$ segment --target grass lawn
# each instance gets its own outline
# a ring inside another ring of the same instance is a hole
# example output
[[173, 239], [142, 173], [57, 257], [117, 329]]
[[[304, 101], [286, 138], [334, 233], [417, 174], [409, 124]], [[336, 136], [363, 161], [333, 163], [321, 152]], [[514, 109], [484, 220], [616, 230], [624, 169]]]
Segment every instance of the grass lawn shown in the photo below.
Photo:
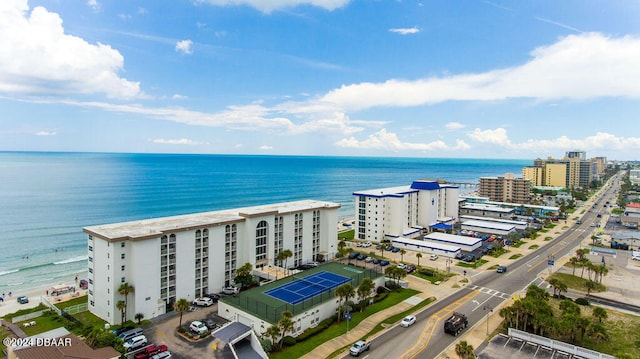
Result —
[[78, 297], [67, 301], [55, 304], [56, 307], [60, 309], [64, 309], [73, 306], [81, 304], [88, 304], [88, 296], [84, 296]]
[[544, 241], [548, 241], [552, 239], [552, 237], [550, 236], [548, 236], [544, 238]]
[[533, 245], [532, 245], [528, 248], [531, 249], [533, 249], [531, 250], [539, 248], [539, 245], [535, 244]]
[[338, 235], [338, 241], [342, 240], [346, 240], [350, 241], [354, 239], [354, 236], [355, 230], [351, 229], [343, 232], [339, 232]]
[[488, 268], [486, 269], [491, 270], [496, 270], [499, 265], [500, 264], [496, 264], [492, 266], [491, 266]]
[[513, 242], [512, 247], [518, 248], [523, 245], [527, 243], [528, 242], [522, 241], [518, 241], [514, 243]]
[[421, 268], [413, 272], [412, 275], [421, 278], [430, 282], [433, 284], [436, 282], [440, 282], [448, 280], [448, 278], [456, 275], [448, 272], [431, 268]]
[[543, 233], [546, 233], [550, 231], [547, 229], [542, 229], [537, 232]]
[[522, 254], [515, 254], [511, 256], [510, 255], [509, 259], [514, 260], [519, 258], [523, 256]]
[[[272, 353], [268, 356], [273, 359], [279, 359], [298, 358], [311, 351], [318, 346], [338, 336], [345, 334], [348, 323], [341, 319], [340, 323], [335, 323], [325, 330], [310, 338], [291, 347], [288, 347], [279, 352]], [[390, 292], [388, 296], [383, 300], [367, 307], [364, 312], [352, 312], [352, 319], [349, 324], [350, 328], [356, 327], [362, 320], [375, 313], [393, 306], [420, 292], [410, 289], [404, 289], [399, 292]]]
[[496, 258], [500, 257], [503, 254], [510, 253], [510, 251], [503, 248], [499, 248], [501, 249], [495, 249], [490, 252], [489, 253], [490, 256]]
[[[556, 278], [567, 285], [569, 288], [586, 292], [586, 288], [584, 284], [589, 281], [588, 276], [585, 269], [585, 278], [581, 278], [580, 275], [582, 271], [582, 268], [576, 268], [576, 275], [569, 274], [565, 273], [553, 273], [547, 281], [552, 278]], [[597, 284], [595, 289], [590, 292], [599, 292], [606, 291], [606, 286], [599, 284]]]
[[46, 332], [53, 329], [66, 326], [70, 324], [68, 320], [60, 316], [53, 312], [49, 311], [44, 313], [39, 317], [25, 321], [28, 322], [35, 321], [36, 325], [25, 327], [21, 326], [24, 322], [15, 323], [19, 325], [26, 334], [30, 336], [37, 334]]
[[476, 260], [476, 261], [472, 263], [460, 262], [457, 263], [458, 266], [467, 268], [471, 268], [475, 269], [479, 267], [488, 262], [487, 260], [481, 259], [480, 260]]

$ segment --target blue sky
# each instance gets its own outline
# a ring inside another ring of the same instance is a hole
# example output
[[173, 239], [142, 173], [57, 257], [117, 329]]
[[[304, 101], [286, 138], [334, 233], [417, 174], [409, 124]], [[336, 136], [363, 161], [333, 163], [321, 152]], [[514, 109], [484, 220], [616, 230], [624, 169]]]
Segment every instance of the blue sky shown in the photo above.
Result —
[[587, 156], [606, 156], [610, 159], [639, 160], [640, 141], [640, 1], [556, 1], [258, 0], [153, 0], [123, 1], [1, 0], [0, 5], [0, 150], [322, 155], [484, 158], [513, 158], [562, 157], [567, 150], [587, 150]]

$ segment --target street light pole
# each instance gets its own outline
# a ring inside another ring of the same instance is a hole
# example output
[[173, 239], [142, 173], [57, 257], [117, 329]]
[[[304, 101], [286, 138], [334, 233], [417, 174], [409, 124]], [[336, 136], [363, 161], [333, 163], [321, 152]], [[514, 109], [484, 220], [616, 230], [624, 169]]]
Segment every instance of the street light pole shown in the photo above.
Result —
[[490, 314], [493, 310], [493, 308], [488, 306], [484, 306], [483, 309], [484, 311], [489, 310], [489, 313], [487, 313], [486, 326], [486, 334], [488, 337], [489, 333], [489, 318]]

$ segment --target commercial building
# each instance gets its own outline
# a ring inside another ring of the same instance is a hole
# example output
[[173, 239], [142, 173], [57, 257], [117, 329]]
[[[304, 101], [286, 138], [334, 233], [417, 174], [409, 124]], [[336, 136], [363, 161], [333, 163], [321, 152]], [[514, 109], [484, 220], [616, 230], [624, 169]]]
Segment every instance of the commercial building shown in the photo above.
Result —
[[[120, 322], [121, 313], [116, 306], [119, 300], [127, 301], [126, 319], [132, 319], [136, 313], [142, 313], [145, 318], [153, 318], [171, 310], [175, 302], [181, 298], [191, 300], [210, 292], [218, 292], [224, 287], [233, 284], [236, 269], [249, 262], [255, 270], [270, 265], [282, 265], [275, 259], [280, 251], [290, 250], [293, 256], [286, 261], [287, 266], [295, 266], [307, 262], [332, 258], [337, 249], [337, 219], [339, 204], [312, 200], [299, 201], [177, 216], [87, 227], [82, 230], [88, 235], [89, 309], [92, 313], [112, 324]], [[117, 292], [123, 282], [133, 286], [135, 290], [126, 297]]]
[[513, 232], [515, 232], [516, 228], [513, 224], [492, 222], [488, 221], [480, 220], [464, 220], [461, 225], [461, 229], [464, 230], [482, 233], [485, 234], [492, 234], [505, 236]]
[[470, 220], [475, 220], [487, 222], [492, 223], [496, 223], [507, 224], [513, 226], [517, 230], [525, 230], [529, 224], [527, 222], [523, 221], [505, 219], [485, 217], [466, 215], [460, 215], [460, 221], [462, 222]]
[[530, 198], [531, 180], [526, 178], [515, 178], [514, 174], [508, 173], [503, 177], [480, 177], [478, 191], [480, 197], [488, 197], [492, 201], [522, 203], [528, 203]]
[[486, 203], [464, 203], [460, 205], [459, 211], [460, 215], [469, 215], [486, 217], [501, 218], [505, 218], [510, 219], [514, 216], [515, 212], [514, 208], [510, 208], [502, 207], [488, 202]]
[[398, 238], [393, 240], [392, 241], [392, 245], [402, 249], [431, 254], [435, 254], [446, 257], [453, 258], [462, 251], [459, 245], [451, 244], [447, 244], [442, 242], [411, 239]]
[[603, 173], [606, 166], [606, 158], [602, 157], [598, 157], [591, 159], [586, 159], [586, 152], [582, 151], [567, 151], [563, 159], [555, 159], [550, 157], [545, 160], [541, 159], [534, 160], [533, 166], [522, 167], [522, 177], [531, 180], [533, 186], [550, 186], [568, 188], [588, 188], [593, 180], [598, 179], [600, 173]]
[[636, 203], [627, 204], [623, 213], [620, 217], [622, 224], [630, 228], [637, 229], [640, 222], [640, 204]]
[[417, 238], [430, 231], [433, 226], [453, 224], [458, 215], [458, 197], [459, 191], [457, 186], [441, 184], [436, 181], [418, 180], [407, 186], [376, 189], [354, 192], [355, 200], [355, 231], [357, 239], [380, 242], [385, 239], [404, 238]]
[[441, 233], [434, 232], [429, 234], [424, 237], [424, 241], [427, 243], [440, 244], [444, 244], [452, 246], [457, 247], [464, 251], [471, 252], [481, 247], [482, 243], [482, 239], [479, 237], [473, 237], [456, 235]]

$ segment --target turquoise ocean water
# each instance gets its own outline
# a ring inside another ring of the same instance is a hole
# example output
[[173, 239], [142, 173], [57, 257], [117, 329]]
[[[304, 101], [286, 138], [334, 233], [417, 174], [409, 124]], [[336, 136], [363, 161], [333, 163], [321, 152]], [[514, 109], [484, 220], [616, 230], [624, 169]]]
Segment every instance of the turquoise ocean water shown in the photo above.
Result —
[[522, 167], [532, 164], [530, 160], [333, 157], [140, 154], [4, 152], [0, 153], [0, 294], [40, 286], [86, 271], [87, 251], [87, 237], [81, 230], [85, 226], [257, 205], [304, 199], [312, 199], [336, 202], [342, 205], [339, 215], [342, 219], [353, 217], [353, 191], [407, 185], [413, 180], [424, 178], [439, 178], [454, 182], [476, 182], [480, 176], [501, 176], [508, 172], [519, 174]]

